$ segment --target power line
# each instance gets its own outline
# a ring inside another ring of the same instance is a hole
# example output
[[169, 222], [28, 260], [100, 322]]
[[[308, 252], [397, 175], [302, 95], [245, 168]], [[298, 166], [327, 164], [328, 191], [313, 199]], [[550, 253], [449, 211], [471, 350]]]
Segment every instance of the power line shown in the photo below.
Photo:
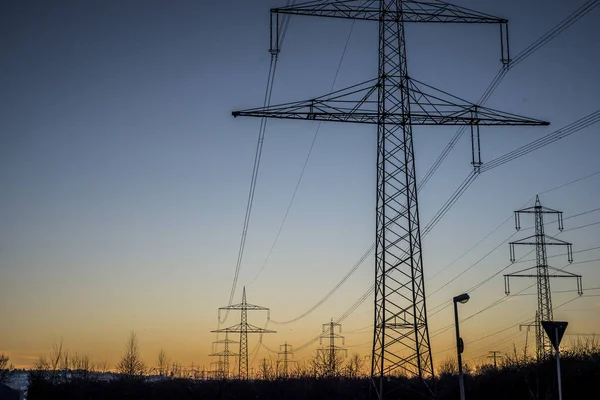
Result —
[[[461, 272], [449, 281], [434, 291], [429, 293], [430, 296], [437, 292], [451, 283], [485, 259], [488, 256], [509, 240], [509, 239], [517, 233], [515, 232], [502, 242], [487, 253], [481, 258]], [[489, 278], [469, 289], [468, 292], [472, 292], [484, 283], [486, 283], [501, 272], [508, 268], [512, 265], [518, 263], [522, 263], [532, 261], [531, 259], [523, 260], [524, 257], [533, 252], [532, 250], [524, 256], [508, 265]], [[565, 219], [573, 218], [577, 216], [585, 215], [600, 209], [594, 209], [583, 212], [574, 215], [566, 218]], [[588, 224], [562, 231], [565, 232], [599, 224], [600, 222], [592, 224]], [[573, 253], [579, 253], [599, 249], [600, 246], [590, 248], [577, 251]], [[580, 178], [559, 186], [561, 188], [573, 183], [580, 181]], [[432, 311], [440, 306], [436, 306], [429, 311]], [[448, 307], [449, 303], [444, 305], [444, 308]], [[596, 260], [590, 260], [585, 262], [591, 262]], [[501, 226], [507, 221], [505, 220], [500, 226]], [[499, 228], [497, 226], [493, 232]], [[433, 312], [432, 316], [438, 312]], [[521, 230], [529, 229], [528, 227]]]
[[[261, 118], [253, 168], [245, 215], [244, 220], [238, 253], [238, 256], [228, 303], [228, 307], [232, 305], [234, 297], [244, 252], [254, 198], [261, 158], [265, 132], [266, 130], [267, 118]], [[267, 84], [263, 103], [265, 107], [270, 104], [277, 62], [277, 52], [273, 51], [271, 55]], [[229, 311], [225, 312], [224, 319], [220, 322], [224, 322], [227, 318]]]
[[[589, 12], [595, 7], [600, 4], [599, 0], [590, 0], [571, 14], [565, 18], [558, 24], [548, 31], [518, 54], [507, 66], [502, 66], [479, 100], [477, 104], [484, 105], [494, 92], [509, 70], [530, 56], [536, 51], [576, 22]], [[466, 125], [457, 130], [455, 134], [422, 179], [419, 186], [421, 190], [437, 170], [466, 130]]]
[[320, 306], [332, 296], [353, 274], [362, 264], [367, 258], [371, 254], [375, 247], [374, 243], [362, 256], [359, 261], [355, 263], [355, 264], [351, 269], [328, 293], [315, 304], [306, 311], [297, 317], [286, 321], [279, 321], [271, 320], [274, 324], [284, 325], [295, 322], [303, 318], [311, 313]]
[[474, 263], [466, 269], [464, 270], [453, 278], [448, 281], [437, 289], [432, 292], [429, 293], [430, 296], [438, 292], [453, 282], [465, 273], [467, 272], [477, 265], [492, 253], [502, 246], [503, 245], [518, 232], [515, 232], [512, 234], [506, 239], [501, 243], [495, 247]]
[[[245, 215], [235, 271], [229, 298], [228, 306], [231, 306], [233, 301], [241, 267], [252, 209], [262, 152], [263, 145], [267, 122], [267, 118], [261, 118], [253, 168]], [[279, 51], [283, 43], [289, 24], [290, 16], [284, 16], [283, 21], [282, 33], [276, 45], [276, 49], [270, 49], [271, 56], [268, 77], [263, 104], [266, 108], [270, 105]], [[292, 5], [296, 0], [286, 0], [286, 6]], [[225, 321], [230, 311], [227, 310], [221, 323]]]
[[[535, 141], [503, 156], [498, 159], [494, 160], [490, 163], [484, 165], [481, 170], [483, 172], [496, 167], [537, 149], [569, 135], [578, 131], [598, 121], [595, 114], [598, 113], [598, 117], [600, 117], [600, 110], [595, 113], [593, 113], [570, 125], [573, 126], [567, 126], [558, 131], [555, 132], [552, 137], [547, 139], [547, 143], [541, 145], [541, 146], [530, 149], [524, 149], [524, 147], [532, 145]], [[597, 5], [598, 1], [590, 1], [591, 6], [584, 9], [585, 5], [583, 6], [550, 31], [543, 36], [527, 48], [515, 58], [516, 62], [513, 66], [522, 61], [529, 56], [536, 50], [546, 43], [575, 22], [581, 18], [593, 8]], [[477, 176], [476, 172], [471, 172], [446, 203], [442, 207], [425, 228], [422, 235], [425, 236], [441, 219], [462, 195], [466, 190], [470, 186]], [[343, 282], [340, 283], [331, 291], [326, 296], [323, 300], [319, 302], [317, 306], [313, 308], [310, 312], [320, 305], [325, 301], [344, 283], [355, 270], [354, 266], [350, 273], [343, 278]], [[482, 97], [482, 104], [485, 103], [495, 88], [489, 90], [489, 86], [488, 88]], [[499, 72], [491, 85], [497, 86], [503, 77], [503, 73]], [[422, 185], [418, 188], [420, 189], [425, 182], [430, 178], [426, 176], [422, 181]], [[507, 161], [498, 160], [501, 158], [511, 155]], [[524, 153], [515, 156], [515, 152], [519, 150]], [[365, 295], [371, 292], [373, 288], [370, 288]], [[301, 317], [289, 321], [292, 322], [301, 318]], [[575, 20], [573, 16], [578, 16]], [[497, 165], [493, 164], [496, 161]], [[582, 121], [584, 125], [581, 125]], [[593, 174], [589, 176], [596, 175]], [[296, 190], [294, 194], [295, 197]], [[544, 37], [548, 36], [548, 38]], [[368, 253], [370, 253], [369, 249]], [[339, 66], [338, 71], [339, 73]], [[289, 206], [288, 211], [289, 213]]]
[[550, 134], [544, 136], [499, 157], [485, 164], [481, 168], [481, 172], [485, 172], [492, 169], [521, 157], [531, 152], [539, 149], [588, 127], [600, 121], [600, 110], [598, 110], [570, 124], [565, 126]]
[[[277, 243], [289, 214], [297, 193], [302, 180], [311, 155], [321, 126], [321, 121], [319, 121], [301, 171], [293, 193], [285, 213], [284, 217], [269, 251], [261, 267], [255, 277], [250, 282], [248, 285], [252, 284], [260, 275], [268, 262]], [[356, 21], [353, 21], [350, 28], [343, 51], [340, 58], [336, 72], [334, 76], [330, 91], [333, 91], [349, 44], [354, 27]], [[285, 15], [289, 20], [290, 15]]]
[[[555, 190], [560, 189], [565, 186], [590, 178], [595, 176], [600, 175], [600, 171], [597, 171], [593, 173], [566, 183], [562, 185], [560, 185], [551, 189], [546, 190], [538, 193], [538, 195], [544, 194]], [[570, 216], [573, 217], [575, 216]]]
[[[581, 253], [595, 250], [600, 249], [600, 246], [596, 246], [594, 247], [593, 247], [576, 251], [573, 251], [571, 254]], [[550, 256], [547, 256], [547, 258], [553, 258], [568, 255], [568, 253], [561, 253]], [[517, 261], [513, 262], [513, 264], [530, 262], [533, 261], [537, 261], [534, 259], [528, 259], [526, 260], [522, 260], [517, 262]], [[582, 227], [586, 227], [590, 224], [582, 226]], [[573, 228], [573, 229], [577, 229], [581, 227], [575, 227], [577, 228]]]
[[[486, 311], [507, 300], [510, 296], [504, 296], [489, 305], [465, 318], [460, 321], [461, 323], [477, 316]], [[432, 332], [432, 338], [446, 332], [454, 326], [453, 324], [450, 324], [442, 328], [441, 328], [434, 332]], [[525, 291], [536, 285], [536, 283], [533, 283], [520, 291], [512, 295], [511, 296], [519, 295]], [[572, 264], [568, 264], [557, 271], [563, 271]], [[568, 303], [568, 302], [553, 308], [555, 309], [564, 305]], [[588, 297], [586, 296], [579, 296], [574, 299], [581, 297]], [[475, 290], [470, 290], [467, 292], [471, 292]], [[535, 249], [530, 251], [531, 254]], [[483, 339], [482, 337], [476, 341]], [[593, 294], [588, 296], [594, 296]], [[499, 272], [495, 274], [496, 276]]]
[[509, 65], [509, 69], [517, 65], [545, 44], [554, 38], [583, 17], [593, 9], [600, 4], [600, 0], [589, 0], [575, 11], [564, 19], [558, 24], [522, 51], [513, 59]]
[[[478, 174], [472, 171], [467, 177], [455, 191], [453, 194], [436, 214], [425, 227], [422, 235], [423, 239], [433, 228], [449, 210], [464, 193], [469, 186], [473, 183]], [[359, 264], [356, 264], [347, 275], [343, 278], [343, 282], [341, 281], [325, 296], [327, 297], [319, 301], [315, 307], [310, 309], [309, 313], [306, 313], [301, 317], [289, 321], [294, 322], [307, 315], [319, 306], [331, 296], [358, 268], [371, 251], [373, 251], [375, 246], [374, 242], [371, 247], [363, 256], [359, 262]], [[598, 172], [582, 177], [558, 186], [547, 190], [542, 193], [545, 193], [562, 188], [569, 185], [594, 176], [600, 174], [600, 170]], [[515, 152], [522, 148], [529, 146], [530, 144], [538, 141], [548, 136], [553, 136], [558, 132], [563, 130], [567, 128], [567, 127], [560, 129], [557, 131], [541, 138], [510, 153]], [[365, 295], [375, 290], [373, 285], [361, 298], [366, 299]], [[510, 266], [510, 265], [501, 270], [496, 274], [491, 277], [487, 280], [482, 283], [485, 283]], [[488, 170], [494, 168], [507, 162], [507, 161], [502, 163], [485, 169]], [[484, 168], [489, 164], [485, 164], [481, 171], [484, 171]], [[576, 122], [570, 125], [575, 125], [578, 121]], [[560, 138], [554, 140], [558, 140], [563, 137], [558, 137]], [[473, 290], [480, 286], [476, 286]], [[586, 214], [582, 213], [581, 215]], [[467, 268], [470, 269], [471, 267]]]
[[[553, 291], [553, 293], [570, 293], [577, 292], [579, 291], [575, 289], [573, 290], [569, 290]], [[515, 294], [511, 296], [524, 296], [537, 295], [537, 293], [522, 293], [520, 294]], [[596, 287], [598, 288], [583, 288], [580, 290], [585, 291], [589, 291], [600, 290], [600, 287]]]
[[[316, 305], [300, 316], [291, 320], [279, 323], [281, 324], [294, 322], [302, 318], [322, 304], [326, 300], [350, 277], [368, 256], [374, 248], [374, 244], [361, 258], [338, 284]], [[336, 322], [341, 322], [356, 310], [369, 296], [374, 291], [374, 286], [371, 286]], [[510, 267], [515, 263], [509, 263], [509, 264], [484, 280], [467, 290], [469, 293], [474, 291]], [[451, 281], [455, 280], [480, 262], [512, 237], [516, 233], [513, 233], [506, 239], [483, 257], [456, 276]], [[584, 177], [575, 179], [545, 191], [547, 192], [559, 189], [596, 175], [597, 174], [591, 174]], [[432, 307], [429, 312], [434, 311], [430, 316], [434, 316], [452, 304], [450, 303], [442, 303], [437, 306]], [[596, 211], [598, 209], [593, 209], [567, 217], [567, 219], [586, 214]], [[297, 349], [300, 350], [319, 339], [317, 337]], [[506, 220], [485, 237], [488, 237], [501, 226], [505, 224]], [[576, 253], [593, 250], [597, 248], [590, 248], [573, 252]], [[522, 262], [521, 259], [532, 253], [533, 250], [521, 257], [516, 263]], [[574, 264], [597, 261], [598, 260], [588, 260], [590, 261], [574, 262]], [[441, 289], [441, 287], [430, 293], [430, 296]], [[534, 199], [532, 197], [524, 206]], [[513, 219], [511, 214], [508, 219]], [[475, 247], [472, 247], [468, 250], [470, 251]], [[467, 253], [463, 253], [460, 258]], [[446, 284], [442, 287], [448, 286]]]
[[489, 237], [497, 231], [509, 221], [514, 217], [512, 216], [507, 217], [504, 221], [485, 236], [474, 245], [464, 252], [450, 263], [434, 274], [425, 281], [429, 281], [442, 272], [453, 265], [459, 260], [469, 253], [478, 246]]

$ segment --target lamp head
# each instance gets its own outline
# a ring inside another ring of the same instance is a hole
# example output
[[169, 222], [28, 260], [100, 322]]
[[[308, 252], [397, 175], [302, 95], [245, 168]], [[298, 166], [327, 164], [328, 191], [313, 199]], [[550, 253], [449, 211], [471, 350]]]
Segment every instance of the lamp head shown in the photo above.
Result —
[[456, 302], [463, 304], [467, 302], [470, 298], [470, 297], [467, 293], [463, 293], [465, 294], [462, 294], [453, 298], [454, 303], [458, 303]]

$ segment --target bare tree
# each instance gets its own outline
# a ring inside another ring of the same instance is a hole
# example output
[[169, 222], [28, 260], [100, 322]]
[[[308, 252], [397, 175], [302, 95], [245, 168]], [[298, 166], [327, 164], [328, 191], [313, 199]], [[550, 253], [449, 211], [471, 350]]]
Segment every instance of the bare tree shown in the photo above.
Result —
[[12, 364], [9, 364], [9, 360], [10, 360], [8, 356], [2, 353], [1, 355], [0, 353], [0, 383], [6, 382], [5, 381], [11, 372], [14, 368]]
[[446, 375], [455, 375], [459, 372], [458, 371], [457, 359], [453, 357], [449, 356], [440, 362], [439, 362], [437, 367], [439, 376]]
[[109, 367], [108, 363], [106, 359], [105, 359], [101, 361], [99, 361], [93, 364], [93, 369], [97, 372], [103, 374], [109, 371]]
[[168, 368], [169, 360], [164, 349], [160, 348], [157, 359], [157, 368], [160, 376], [166, 376], [168, 372]]
[[185, 368], [180, 364], [178, 364], [175, 360], [172, 364], [171, 369], [168, 375], [174, 378], [185, 378], [186, 376]]
[[126, 351], [117, 366], [117, 370], [124, 376], [130, 378], [142, 376], [146, 373], [146, 366], [139, 353], [139, 347], [137, 335], [134, 331], [132, 331], [126, 343]]
[[357, 353], [353, 353], [349, 359], [346, 366], [346, 375], [351, 378], [356, 378], [362, 376], [364, 372], [363, 370], [364, 366], [364, 359]]
[[323, 349], [319, 348], [315, 355], [310, 361], [312, 375], [316, 377], [320, 377], [329, 376], [327, 377], [337, 376], [343, 372], [344, 354], [342, 351], [334, 351], [333, 356], [328, 349]]
[[87, 381], [90, 377], [90, 373], [92, 368], [92, 364], [89, 355], [85, 354], [74, 353], [70, 358], [70, 368], [73, 379], [78, 380], [82, 380]]
[[[48, 380], [54, 383], [62, 380], [60, 379], [66, 379], [67, 375], [68, 366], [65, 366], [65, 359], [68, 360], [68, 356], [65, 357], [63, 349], [63, 344], [62, 341], [59, 343], [53, 343], [53, 347], [50, 353], [40, 356], [38, 360], [34, 364], [34, 369], [30, 374], [33, 379]], [[64, 370], [64, 375], [60, 372]]]
[[290, 375], [291, 377], [298, 378], [305, 378], [310, 376], [311, 375], [309, 369], [304, 361], [296, 361], [294, 366]]
[[259, 376], [264, 380], [269, 380], [273, 378], [274, 376], [272, 361], [265, 358], [264, 358], [259, 365]]

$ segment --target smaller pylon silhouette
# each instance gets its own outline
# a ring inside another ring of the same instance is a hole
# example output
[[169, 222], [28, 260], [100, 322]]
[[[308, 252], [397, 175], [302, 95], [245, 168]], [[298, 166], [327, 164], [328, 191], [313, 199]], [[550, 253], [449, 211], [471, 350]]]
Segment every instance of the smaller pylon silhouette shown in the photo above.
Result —
[[[222, 375], [219, 379], [229, 379], [230, 369], [229, 357], [239, 356], [239, 353], [232, 352], [228, 349], [230, 344], [240, 343], [229, 339], [227, 331], [224, 340], [214, 341], [213, 344], [213, 353], [209, 354], [209, 356], [218, 357], [222, 364]], [[224, 350], [220, 352], [215, 351], [214, 348], [220, 344], [224, 344]]]
[[210, 332], [225, 333], [240, 333], [239, 367], [238, 374], [240, 379], [248, 379], [248, 334], [251, 333], [253, 334], [258, 333], [262, 334], [267, 333], [277, 333], [275, 331], [257, 327], [248, 323], [248, 311], [267, 311], [267, 321], [270, 317], [269, 308], [268, 308], [247, 303], [246, 296], [246, 291], [244, 286], [242, 297], [242, 303], [219, 308], [219, 318], [222, 310], [239, 310], [241, 315], [240, 323], [227, 328], [218, 329]]
[[278, 352], [277, 369], [279, 377], [288, 378], [289, 376], [289, 372], [288, 368], [290, 363], [296, 363], [293, 359], [294, 354], [292, 350], [292, 346], [286, 343], [280, 346], [280, 352]]
[[335, 340], [341, 340], [343, 345], [345, 342], [345, 338], [339, 334], [335, 333], [336, 327], [340, 333], [341, 331], [341, 324], [334, 322], [332, 318], [330, 323], [322, 324], [322, 333], [320, 337], [320, 344], [323, 345], [323, 339], [328, 340], [328, 344], [316, 350], [325, 358], [326, 366], [326, 375], [331, 376], [335, 376], [338, 371], [338, 354], [348, 355], [346, 349], [335, 344]]
[[500, 351], [489, 351], [490, 355], [488, 357], [489, 359], [493, 359], [494, 367], [495, 368], [497, 369], [497, 358], [503, 358]]
[[[526, 331], [526, 336], [524, 348], [524, 358], [528, 357], [527, 356], [528, 348], [528, 343], [529, 333], [532, 327], [535, 328], [540, 325], [539, 319], [539, 315], [537, 311], [536, 310], [534, 322], [526, 324], [521, 324], [519, 325], [519, 329], [521, 332], [522, 328], [527, 328]], [[540, 344], [536, 342], [536, 351], [537, 353], [537, 349], [541, 349], [541, 345]], [[539, 359], [539, 353], [537, 356], [538, 356]], [[536, 336], [536, 340], [537, 342], [537, 338]]]
[[224, 370], [222, 358], [217, 361], [213, 362], [210, 363], [210, 367], [211, 369], [209, 373], [212, 378], [212, 379], [216, 379], [218, 380], [223, 379], [224, 374]]
[[[538, 308], [536, 317], [536, 342], [538, 359], [552, 356], [552, 345], [541, 326], [541, 321], [553, 321], [553, 313], [550, 284], [550, 278], [576, 278], [578, 295], [582, 295], [582, 276], [549, 266], [547, 259], [547, 246], [566, 246], [568, 262], [572, 264], [573, 258], [572, 244], [544, 233], [544, 214], [557, 214], [559, 231], [563, 231], [563, 221], [562, 212], [542, 206], [538, 196], [536, 196], [535, 206], [515, 211], [515, 224], [517, 232], [520, 228], [520, 214], [534, 214], [535, 228], [535, 234], [510, 243], [510, 260], [515, 263], [515, 245], [534, 245], [536, 252], [536, 266], [532, 267], [510, 274], [504, 275], [505, 283], [505, 293], [510, 295], [510, 278], [520, 277], [537, 278], [537, 284]], [[535, 274], [527, 272], [535, 270]], [[548, 271], [552, 269], [552, 275]]]

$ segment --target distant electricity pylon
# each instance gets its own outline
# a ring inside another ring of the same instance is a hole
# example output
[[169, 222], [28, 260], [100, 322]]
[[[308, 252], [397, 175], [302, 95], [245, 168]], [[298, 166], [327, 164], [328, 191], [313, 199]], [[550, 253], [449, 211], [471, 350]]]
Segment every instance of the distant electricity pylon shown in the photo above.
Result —
[[374, 332], [371, 369], [372, 383], [379, 399], [384, 397], [385, 376], [398, 371], [407, 371], [423, 378], [432, 378], [434, 374], [426, 314], [425, 293], [412, 125], [462, 125], [471, 127], [472, 162], [477, 172], [481, 164], [479, 133], [479, 125], [549, 125], [545, 122], [502, 112], [471, 103], [412, 78], [408, 75], [404, 23], [469, 23], [496, 24], [500, 26], [501, 48], [501, 61], [505, 66], [510, 62], [508, 39], [507, 20], [442, 2], [397, 0], [317, 0], [271, 9], [271, 54], [279, 54], [279, 14], [311, 16], [372, 21], [377, 23], [379, 28], [377, 77], [350, 87], [307, 100], [233, 112], [233, 116], [244, 116], [374, 124], [377, 128], [376, 237], [375, 267]]
[[[536, 327], [540, 325], [539, 315], [537, 310], [536, 310], [534, 322], [533, 323], [525, 324], [520, 324], [519, 327], [520, 332], [524, 326], [526, 329], [526, 338], [524, 348], [524, 357], [527, 357], [528, 345], [529, 333], [532, 327], [536, 328]], [[541, 348], [541, 344], [536, 343], [536, 351], [538, 350], [537, 349]], [[537, 340], [538, 339], [536, 335], [536, 342]]]
[[229, 379], [230, 369], [229, 357], [239, 356], [239, 353], [231, 352], [229, 349], [229, 345], [232, 344], [239, 343], [239, 342], [229, 339], [227, 331], [224, 340], [214, 341], [213, 344], [215, 347], [221, 344], [225, 345], [224, 346], [224, 350], [220, 352], [213, 350], [213, 353], [208, 356], [218, 357], [223, 370], [220, 378], [225, 379]]
[[248, 333], [254, 334], [258, 333], [262, 334], [267, 333], [276, 333], [275, 331], [269, 330], [252, 325], [248, 323], [247, 314], [248, 311], [267, 311], [267, 319], [269, 319], [269, 309], [265, 307], [255, 305], [247, 303], [246, 298], [246, 292], [244, 286], [241, 303], [219, 308], [219, 319], [221, 310], [237, 310], [241, 311], [241, 319], [239, 324], [227, 328], [217, 329], [210, 332], [227, 333], [240, 333], [239, 368], [238, 374], [240, 379], [248, 379]]
[[337, 327], [338, 332], [341, 332], [341, 324], [334, 322], [332, 318], [330, 322], [322, 325], [322, 333], [319, 338], [320, 340], [320, 344], [323, 345], [323, 339], [327, 340], [328, 344], [323, 346], [316, 351], [321, 354], [326, 365], [326, 372], [327, 376], [335, 376], [339, 368], [339, 356], [347, 356], [347, 351], [346, 349], [335, 344], [336, 340], [341, 340], [343, 345], [345, 342], [345, 337], [335, 332]]
[[[511, 274], [504, 275], [505, 287], [505, 293], [510, 295], [510, 278], [524, 277], [537, 279], [537, 293], [538, 301], [535, 325], [536, 332], [537, 359], [552, 356], [552, 344], [546, 335], [539, 321], [553, 321], [553, 313], [550, 284], [550, 278], [576, 278], [578, 295], [582, 295], [582, 276], [549, 266], [547, 260], [547, 246], [566, 246], [568, 262], [572, 263], [573, 259], [572, 244], [545, 234], [543, 214], [557, 214], [559, 231], [563, 231], [563, 221], [562, 212], [542, 206], [538, 196], [536, 196], [535, 206], [515, 211], [515, 225], [517, 230], [521, 229], [520, 220], [520, 214], [534, 214], [535, 226], [535, 231], [534, 235], [509, 243], [511, 262], [515, 261], [514, 245], [535, 245], [536, 257], [536, 266], [524, 269]], [[535, 269], [535, 274], [527, 273]], [[551, 275], [548, 270], [553, 271]]]
[[503, 358], [500, 351], [489, 351], [490, 355], [488, 355], [489, 360], [490, 359], [493, 359], [494, 367], [495, 368], [497, 368], [497, 358]]
[[290, 363], [294, 363], [296, 362], [293, 358], [294, 354], [292, 350], [292, 346], [286, 343], [280, 346], [280, 350], [278, 353], [278, 357], [276, 366], [277, 370], [278, 376], [286, 378], [290, 377], [289, 376], [289, 372], [288, 368]]
[[224, 368], [223, 361], [224, 360], [220, 359], [218, 361], [210, 363], [211, 370], [210, 371], [210, 375], [211, 375], [213, 379], [223, 379], [224, 373]]

